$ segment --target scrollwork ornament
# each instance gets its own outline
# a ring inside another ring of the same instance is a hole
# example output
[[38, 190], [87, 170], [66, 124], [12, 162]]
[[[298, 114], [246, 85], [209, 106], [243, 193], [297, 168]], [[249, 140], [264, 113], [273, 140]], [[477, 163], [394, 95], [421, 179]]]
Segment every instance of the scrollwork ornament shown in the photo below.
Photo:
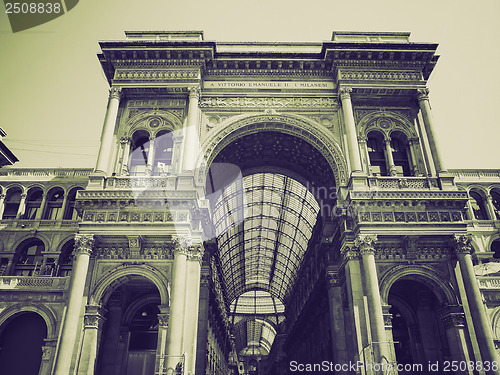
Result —
[[339, 89], [339, 92], [341, 100], [348, 99], [350, 99], [352, 91], [353, 91], [352, 88], [348, 87], [343, 87]]
[[92, 234], [82, 234], [76, 233], [75, 236], [75, 241], [74, 250], [75, 254], [79, 254], [79, 253], [91, 255], [94, 245], [94, 235]]
[[375, 252], [375, 243], [377, 240], [377, 236], [375, 235], [365, 235], [363, 236], [358, 236], [355, 241], [354, 245], [359, 251], [362, 255], [367, 254], [374, 254]]
[[472, 251], [472, 239], [470, 235], [471, 234], [463, 234], [461, 235], [455, 235], [453, 241], [455, 249], [456, 254], [470, 254]]
[[326, 279], [328, 283], [328, 286], [333, 287], [339, 287], [340, 285], [340, 275], [339, 277], [338, 273], [332, 273], [328, 272], [326, 276]]
[[419, 88], [421, 89], [417, 89], [417, 99], [420, 101], [429, 100], [429, 96], [428, 98], [429, 93], [429, 89], [425, 88]]

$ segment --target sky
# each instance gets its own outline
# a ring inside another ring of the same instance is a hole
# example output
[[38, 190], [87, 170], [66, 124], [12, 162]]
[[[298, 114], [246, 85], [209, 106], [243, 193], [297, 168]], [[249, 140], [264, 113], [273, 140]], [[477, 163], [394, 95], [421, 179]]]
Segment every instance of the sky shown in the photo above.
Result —
[[226, 41], [325, 41], [331, 39], [332, 31], [411, 31], [411, 41], [438, 43], [439, 62], [428, 82], [437, 138], [445, 166], [449, 168], [500, 169], [500, 121], [497, 110], [500, 103], [500, 76], [498, 72], [500, 57], [500, 0], [421, 0], [417, 1], [397, 0], [314, 0], [308, 1], [256, 0], [252, 1], [230, 0], [203, 1], [199, 0], [82, 0], [70, 12], [43, 25], [13, 34], [2, 2], [0, 6], [0, 126], [8, 133], [4, 141], [20, 160], [14, 167], [94, 168], [107, 101], [109, 87], [96, 56], [100, 52], [98, 40], [124, 40], [124, 30], [203, 30], [205, 40]]

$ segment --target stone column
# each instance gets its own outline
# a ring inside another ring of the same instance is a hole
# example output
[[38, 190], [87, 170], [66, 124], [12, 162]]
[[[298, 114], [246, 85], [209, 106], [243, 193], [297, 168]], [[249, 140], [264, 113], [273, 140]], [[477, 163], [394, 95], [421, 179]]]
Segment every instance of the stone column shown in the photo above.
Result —
[[[456, 254], [458, 259], [463, 281], [468, 302], [479, 348], [483, 362], [487, 361], [500, 363], [500, 359], [494, 345], [492, 328], [483, 303], [482, 298], [475, 275], [471, 256], [472, 244], [470, 235], [455, 235]], [[497, 371], [490, 371], [485, 374], [492, 375], [497, 374]]]
[[397, 176], [396, 166], [395, 165], [393, 157], [391, 143], [391, 139], [389, 138], [384, 140], [385, 144], [385, 148], [384, 148], [386, 155], [387, 165], [388, 171], [390, 176]]
[[104, 317], [107, 311], [99, 305], [87, 305], [84, 320], [83, 343], [77, 375], [93, 375], [95, 372], [95, 368], [99, 347], [103, 324], [106, 319]]
[[359, 147], [358, 145], [356, 129], [353, 111], [352, 107], [351, 96], [352, 88], [344, 87], [339, 89], [342, 105], [343, 114], [347, 141], [349, 158], [351, 170], [353, 172], [361, 172], [362, 170]]
[[[333, 356], [335, 363], [348, 363], [349, 357], [347, 349], [347, 341], [345, 328], [344, 309], [342, 298], [341, 285], [338, 273], [332, 272], [328, 272], [327, 276], [329, 305], [333, 352]], [[348, 372], [343, 371], [338, 374], [347, 374]]]
[[26, 199], [27, 195], [28, 194], [24, 193], [22, 195], [21, 193], [21, 198], [17, 213], [16, 218], [17, 219], [22, 218], [20, 217], [24, 214], [26, 206]]
[[46, 208], [46, 203], [47, 195], [45, 192], [42, 196], [42, 200], [39, 208], [36, 214], [35, 220], [39, 220], [42, 219], [42, 216]]
[[474, 220], [476, 219], [473, 208], [472, 207], [472, 203], [474, 200], [474, 199], [470, 197], [466, 204], [467, 206], [467, 213], [469, 217], [469, 220]]
[[94, 242], [93, 234], [75, 234], [75, 259], [71, 275], [69, 299], [62, 329], [62, 334], [59, 347], [59, 351], [54, 372], [55, 375], [68, 375], [75, 346], [75, 341], [78, 333], [81, 328], [79, 323], [82, 309], [83, 297], [89, 262]]
[[366, 171], [368, 175], [373, 175], [371, 168], [371, 165], [368, 151], [367, 146], [367, 137], [363, 136], [358, 138], [358, 142], [361, 149], [361, 152], [363, 156], [362, 159], [362, 165], [366, 167]]
[[118, 110], [121, 96], [121, 87], [111, 87], [109, 94], [108, 104], [103, 126], [100, 142], [100, 147], [96, 164], [95, 172], [99, 172], [109, 174], [109, 162], [111, 158], [111, 151], [113, 147], [113, 135], [118, 114]]
[[187, 121], [185, 131], [185, 137], [182, 168], [182, 171], [191, 171], [195, 169], [197, 159], [200, 147], [199, 140], [198, 131], [200, 124], [200, 119], [199, 102], [201, 91], [199, 87], [189, 87], [189, 103]]
[[165, 369], [165, 360], [164, 356], [166, 355], [167, 351], [168, 322], [169, 316], [169, 307], [164, 305], [158, 306], [160, 312], [158, 315], [158, 335], [157, 348], [156, 352], [157, 358], [155, 366], [155, 373], [163, 374]]
[[67, 191], [64, 195], [62, 204], [61, 209], [58, 213], [56, 219], [57, 220], [59, 221], [64, 219], [64, 215], [66, 211], [67, 208], [66, 208], [68, 196], [68, 192]]
[[489, 193], [486, 197], [486, 204], [488, 215], [490, 220], [499, 220], [500, 218], [498, 218], [496, 214], [496, 210], [493, 204], [493, 199], [491, 195]]
[[391, 305], [382, 305], [382, 309], [384, 322], [385, 327], [386, 339], [390, 344], [388, 346], [389, 354], [390, 352], [389, 362], [395, 363], [396, 362], [396, 356], [395, 351], [393, 334], [392, 329], [393, 329], [392, 322], [392, 315], [390, 312]]
[[[457, 305], [453, 306], [449, 305], [439, 311], [441, 320], [446, 331], [447, 339], [450, 349], [452, 360], [459, 362], [457, 363], [463, 362], [468, 363], [470, 360], [469, 354], [467, 348], [467, 340], [464, 332], [466, 319], [461, 306]], [[467, 374], [472, 375], [474, 371], [464, 370], [459, 368], [456, 374]]]
[[183, 151], [183, 143], [184, 137], [183, 133], [179, 134], [174, 133], [173, 140], [173, 150], [172, 155], [171, 172], [172, 174], [176, 174], [180, 173], [182, 169]]
[[438, 145], [435, 137], [434, 130], [434, 122], [428, 97], [429, 91], [427, 88], [417, 89], [417, 97], [419, 104], [424, 124], [425, 129], [429, 142], [430, 149], [435, 165], [437, 172], [442, 173], [448, 173], [443, 163]]
[[408, 140], [408, 144], [411, 158], [410, 162], [412, 166], [413, 175], [416, 176], [420, 176], [421, 174], [418, 164], [418, 159], [417, 155], [418, 155], [416, 148], [418, 147], [419, 143], [419, 139], [417, 138], [411, 138]]
[[0, 194], [0, 221], [3, 217], [3, 214], [5, 206], [5, 200], [6, 194]]
[[123, 138], [122, 138], [120, 142], [122, 143], [124, 148], [122, 160], [120, 165], [120, 169], [118, 173], [121, 175], [129, 175], [129, 159], [131, 144], [131, 138], [125, 137]]
[[146, 170], [146, 175], [150, 176], [154, 173], [153, 172], [155, 153], [155, 137], [151, 136], [150, 138], [149, 145], [149, 149], [147, 161]]
[[175, 369], [183, 353], [183, 338], [185, 318], [186, 286], [187, 262], [187, 255], [188, 251], [187, 247], [191, 244], [189, 238], [180, 238], [176, 245], [174, 252], [171, 299], [169, 321], [168, 320], [169, 333], [167, 339], [167, 368]]
[[375, 250], [374, 246], [377, 236], [374, 235], [370, 236], [358, 236], [355, 242], [355, 247], [361, 252], [363, 268], [364, 273], [365, 287], [368, 303], [370, 329], [372, 340], [372, 345], [374, 352], [374, 359], [376, 363], [381, 363], [385, 359], [390, 362], [390, 344], [386, 338], [384, 318], [380, 295], [379, 284], [375, 259]]
[[356, 361], [365, 358], [364, 351], [369, 343], [365, 305], [362, 282], [362, 274], [359, 257], [359, 251], [353, 246], [345, 244], [341, 250], [341, 255], [343, 259], [343, 266], [345, 275], [346, 285], [348, 312], [344, 316], [347, 323], [346, 325], [347, 347], [350, 357]]
[[183, 338], [183, 352], [187, 353], [187, 358], [186, 369], [187, 373], [194, 373], [195, 369], [197, 346], [198, 319], [199, 313], [200, 280], [201, 278], [201, 264], [204, 252], [203, 244], [197, 244], [189, 247], [187, 255], [187, 278], [186, 293], [185, 316], [185, 320]]

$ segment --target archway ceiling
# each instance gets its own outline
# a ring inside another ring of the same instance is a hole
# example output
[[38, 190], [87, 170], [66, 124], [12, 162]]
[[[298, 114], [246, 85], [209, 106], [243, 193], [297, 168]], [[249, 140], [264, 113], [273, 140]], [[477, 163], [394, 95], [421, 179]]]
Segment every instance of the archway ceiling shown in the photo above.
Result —
[[269, 354], [276, 335], [276, 331], [273, 326], [261, 319], [251, 319], [236, 324], [234, 328], [235, 344], [238, 354], [244, 356], [254, 356], [261, 357]]
[[212, 164], [219, 163], [231, 163], [237, 165], [242, 171], [244, 176], [246, 171], [256, 168], [277, 167], [290, 171], [300, 176], [305, 184], [310, 187], [324, 187], [330, 189], [335, 188], [335, 177], [328, 163], [321, 153], [312, 145], [306, 141], [294, 136], [282, 133], [271, 131], [262, 131], [257, 133], [247, 135], [236, 140], [227, 146], [217, 155]]
[[278, 298], [283, 302], [287, 300], [295, 281], [319, 212], [319, 206], [312, 194], [301, 184], [292, 178], [280, 174], [264, 173], [255, 173], [236, 180], [224, 190], [213, 208], [213, 219], [218, 241], [218, 252], [221, 263], [222, 275], [230, 302], [249, 290], [263, 290]]

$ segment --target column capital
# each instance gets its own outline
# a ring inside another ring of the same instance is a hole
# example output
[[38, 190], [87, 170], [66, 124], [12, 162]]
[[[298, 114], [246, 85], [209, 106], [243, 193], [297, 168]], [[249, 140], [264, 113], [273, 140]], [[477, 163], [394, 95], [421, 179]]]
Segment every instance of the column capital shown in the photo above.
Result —
[[75, 236], [75, 242], [74, 249], [75, 255], [80, 254], [84, 254], [91, 255], [92, 253], [93, 248], [94, 244], [94, 235], [92, 234], [82, 234], [76, 233]]
[[120, 143], [122, 144], [126, 144], [130, 143], [131, 139], [131, 137], [123, 136], [125, 137], [121, 137], [120, 139]]
[[188, 248], [187, 256], [187, 260], [196, 260], [200, 262], [202, 261], [204, 253], [204, 248], [202, 244], [195, 244], [197, 245], [193, 245]]
[[359, 253], [358, 249], [353, 246], [346, 246], [341, 249], [340, 253], [343, 259], [347, 261], [359, 259], [359, 257], [360, 253]]
[[341, 100], [348, 99], [350, 99], [350, 96], [352, 92], [353, 91], [351, 87], [342, 87], [338, 89], [340, 96]]
[[188, 88], [189, 94], [189, 98], [195, 98], [199, 100], [201, 95], [201, 88], [198, 86], [191, 86], [189, 87]]
[[111, 87], [109, 91], [109, 99], [115, 99], [120, 100], [121, 98], [122, 92], [122, 88], [120, 87]]
[[422, 101], [429, 100], [429, 96], [428, 98], [429, 93], [429, 89], [427, 88], [420, 88], [418, 89], [417, 90], [417, 97], [418, 101]]
[[157, 313], [159, 329], [160, 328], [168, 328], [169, 313], [160, 313], [158, 315]]
[[374, 254], [375, 252], [375, 243], [377, 240], [377, 235], [358, 235], [354, 243], [355, 248], [357, 248], [361, 255], [370, 254]]
[[7, 194], [0, 194], [0, 199], [5, 199], [6, 195]]
[[450, 328], [454, 327], [457, 328], [461, 328], [465, 327], [466, 323], [466, 319], [461, 306], [457, 305], [448, 305], [443, 308], [438, 312], [441, 320], [444, 324], [445, 328]]
[[106, 319], [104, 316], [106, 313], [108, 311], [99, 305], [87, 305], [85, 309], [84, 321], [84, 325], [85, 329], [90, 328], [101, 329], [103, 324]]
[[472, 240], [470, 234], [465, 234], [459, 235], [455, 234], [453, 239], [452, 241], [454, 245], [455, 249], [456, 254], [469, 254], [473, 251]]
[[22, 193], [20, 197], [22, 198], [20, 199], [26, 199], [27, 195], [27, 193]]

